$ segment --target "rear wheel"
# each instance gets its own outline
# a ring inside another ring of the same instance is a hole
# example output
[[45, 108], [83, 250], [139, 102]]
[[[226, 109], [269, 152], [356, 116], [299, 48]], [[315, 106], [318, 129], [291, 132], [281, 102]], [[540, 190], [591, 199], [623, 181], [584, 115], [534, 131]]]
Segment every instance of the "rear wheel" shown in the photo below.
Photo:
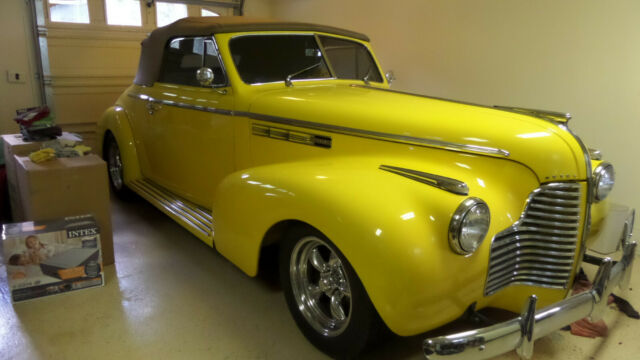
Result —
[[378, 337], [384, 327], [363, 286], [349, 263], [331, 241], [317, 231], [304, 227], [298, 227], [289, 232], [280, 252], [280, 273], [282, 285], [290, 311], [300, 329], [310, 342], [324, 352], [334, 357], [347, 358], [356, 356]]
[[119, 148], [114, 136], [110, 133], [105, 136], [105, 140], [103, 156], [107, 164], [110, 185], [114, 193], [121, 198], [130, 198], [132, 194], [130, 190], [124, 185], [123, 169], [123, 165]]

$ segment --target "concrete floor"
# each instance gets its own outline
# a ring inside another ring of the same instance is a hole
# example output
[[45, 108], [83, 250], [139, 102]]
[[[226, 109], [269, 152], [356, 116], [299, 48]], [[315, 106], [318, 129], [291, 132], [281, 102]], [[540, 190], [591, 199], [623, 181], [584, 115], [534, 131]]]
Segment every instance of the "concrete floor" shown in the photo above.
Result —
[[[6, 285], [6, 271], [0, 268], [0, 359], [327, 359], [307, 342], [290, 317], [280, 290], [264, 279], [247, 277], [224, 258], [141, 199], [125, 203], [115, 199], [112, 200], [116, 258], [116, 265], [106, 267], [106, 286], [11, 305]], [[592, 339], [581, 338], [559, 331], [536, 342], [534, 359], [634, 359], [640, 357], [640, 321], [631, 319], [611, 309], [604, 318], [611, 327], [608, 338]], [[407, 338], [393, 338], [364, 357], [371, 359], [422, 359], [421, 342], [424, 335]], [[640, 266], [636, 266], [631, 287], [637, 290], [627, 292], [624, 297], [640, 309]], [[517, 359], [515, 353], [508, 353], [499, 359]]]

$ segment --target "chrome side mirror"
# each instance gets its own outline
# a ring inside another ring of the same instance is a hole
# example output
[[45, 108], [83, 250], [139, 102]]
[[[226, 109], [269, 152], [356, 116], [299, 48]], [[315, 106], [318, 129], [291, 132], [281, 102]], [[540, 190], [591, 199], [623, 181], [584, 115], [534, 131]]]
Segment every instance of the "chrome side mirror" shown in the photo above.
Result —
[[389, 70], [385, 75], [386, 78], [389, 84], [396, 80], [393, 70]]
[[197, 70], [196, 74], [196, 78], [202, 87], [203, 86], [210, 86], [213, 82], [214, 78], [214, 74], [212, 70], [206, 67], [202, 67]]

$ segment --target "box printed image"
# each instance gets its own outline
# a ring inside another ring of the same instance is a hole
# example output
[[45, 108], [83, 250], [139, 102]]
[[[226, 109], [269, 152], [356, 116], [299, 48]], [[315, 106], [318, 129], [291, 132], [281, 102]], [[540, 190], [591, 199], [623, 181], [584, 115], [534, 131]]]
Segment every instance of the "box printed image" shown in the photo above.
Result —
[[3, 225], [3, 255], [7, 271], [7, 276], [12, 298], [14, 302], [96, 286], [103, 285], [103, 278], [99, 228], [94, 218], [89, 215], [84, 216], [70, 217], [58, 220], [39, 222], [27, 222]]

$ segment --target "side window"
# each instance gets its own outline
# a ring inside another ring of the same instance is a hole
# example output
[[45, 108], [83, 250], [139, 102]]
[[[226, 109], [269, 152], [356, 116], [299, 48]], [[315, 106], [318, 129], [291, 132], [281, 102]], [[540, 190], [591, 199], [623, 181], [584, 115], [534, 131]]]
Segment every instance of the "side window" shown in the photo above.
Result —
[[326, 55], [337, 77], [341, 79], [348, 79], [361, 80], [367, 77], [369, 81], [376, 82], [382, 82], [382, 77], [371, 55], [366, 47], [359, 43], [352, 41], [326, 36], [321, 36], [320, 39]]
[[200, 86], [196, 78], [196, 73], [198, 69], [204, 66], [210, 68], [214, 74], [214, 79], [213, 86], [222, 86], [226, 85], [226, 79], [215, 43], [211, 38], [197, 37], [199, 38], [176, 38], [171, 40], [164, 49], [163, 61], [159, 81], [162, 82], [181, 85]]

